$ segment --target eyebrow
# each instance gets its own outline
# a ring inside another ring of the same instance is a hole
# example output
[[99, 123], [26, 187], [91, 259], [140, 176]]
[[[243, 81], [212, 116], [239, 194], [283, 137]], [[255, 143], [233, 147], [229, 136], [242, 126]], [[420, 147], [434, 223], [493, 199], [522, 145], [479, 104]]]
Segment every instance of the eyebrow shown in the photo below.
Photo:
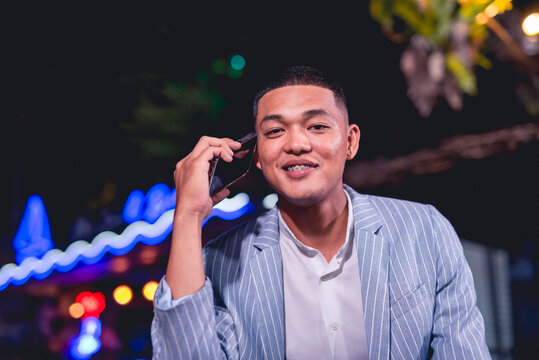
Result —
[[[311, 118], [311, 117], [320, 115], [329, 117], [333, 119], [332, 115], [326, 111], [322, 109], [312, 109], [310, 110], [304, 111], [302, 114], [303, 118], [306, 119]], [[264, 116], [260, 122], [260, 125], [266, 121], [273, 120], [282, 121], [283, 117], [282, 115], [278, 114], [271, 114]]]

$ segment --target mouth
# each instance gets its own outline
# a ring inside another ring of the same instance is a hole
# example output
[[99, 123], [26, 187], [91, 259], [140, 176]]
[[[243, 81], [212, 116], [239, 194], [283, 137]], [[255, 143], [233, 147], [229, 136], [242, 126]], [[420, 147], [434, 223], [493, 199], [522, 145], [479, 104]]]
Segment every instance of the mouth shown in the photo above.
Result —
[[297, 171], [308, 169], [316, 167], [317, 166], [313, 166], [304, 164], [305, 165], [297, 165], [293, 166], [283, 167], [284, 170], [288, 172]]
[[296, 173], [298, 174], [307, 173], [311, 171], [319, 165], [315, 163], [305, 159], [295, 159], [287, 162], [282, 166], [282, 169], [286, 172], [290, 174]]

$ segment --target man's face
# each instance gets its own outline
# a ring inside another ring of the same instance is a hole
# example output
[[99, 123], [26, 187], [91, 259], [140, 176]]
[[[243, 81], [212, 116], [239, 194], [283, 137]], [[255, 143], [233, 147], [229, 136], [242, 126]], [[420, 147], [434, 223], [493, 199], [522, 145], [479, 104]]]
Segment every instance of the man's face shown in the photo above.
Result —
[[282, 196], [292, 203], [301, 206], [306, 206], [322, 202], [342, 191], [342, 178], [346, 160], [352, 158], [356, 154], [359, 140], [359, 128], [355, 125], [348, 125], [347, 113], [337, 105], [332, 91], [318, 86], [296, 85], [274, 89], [265, 94], [259, 101], [255, 125], [258, 137], [258, 158], [256, 164], [262, 171], [269, 184]]

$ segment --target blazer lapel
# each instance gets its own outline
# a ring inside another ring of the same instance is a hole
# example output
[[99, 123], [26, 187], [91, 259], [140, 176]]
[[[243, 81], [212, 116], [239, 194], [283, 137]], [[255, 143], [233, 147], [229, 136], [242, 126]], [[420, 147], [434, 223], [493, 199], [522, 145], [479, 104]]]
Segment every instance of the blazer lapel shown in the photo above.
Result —
[[276, 359], [284, 359], [285, 350], [284, 343], [284, 311], [282, 273], [282, 260], [279, 243], [279, 237], [277, 208], [274, 208], [259, 219], [260, 229], [259, 235], [252, 241], [253, 251], [249, 259], [249, 265], [254, 286], [254, 293], [256, 305], [258, 309], [256, 313], [258, 317], [259, 335], [263, 352], [267, 358]]
[[382, 236], [381, 229], [383, 225], [378, 214], [372, 206], [367, 197], [357, 193], [345, 185], [345, 189], [350, 195], [353, 206], [355, 240], [358, 250], [358, 260], [360, 276], [364, 318], [368, 349], [369, 359], [388, 359], [390, 352], [390, 319], [389, 296], [389, 242]]

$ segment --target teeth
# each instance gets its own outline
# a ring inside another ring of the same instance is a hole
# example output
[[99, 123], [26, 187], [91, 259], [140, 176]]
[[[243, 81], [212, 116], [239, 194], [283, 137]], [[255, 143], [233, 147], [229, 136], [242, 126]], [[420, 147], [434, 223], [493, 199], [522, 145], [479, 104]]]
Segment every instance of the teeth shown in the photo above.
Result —
[[288, 166], [287, 171], [297, 171], [309, 168], [311, 167], [307, 165], [295, 165], [297, 166], [289, 167]]

